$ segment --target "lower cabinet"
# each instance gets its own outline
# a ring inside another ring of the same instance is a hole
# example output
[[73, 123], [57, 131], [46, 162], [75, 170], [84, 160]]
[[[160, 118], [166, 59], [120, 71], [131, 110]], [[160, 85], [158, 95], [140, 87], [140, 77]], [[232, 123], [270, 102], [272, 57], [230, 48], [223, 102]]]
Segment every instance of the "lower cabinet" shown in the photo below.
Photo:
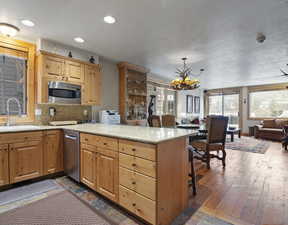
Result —
[[116, 202], [118, 202], [118, 184], [119, 180], [118, 167], [118, 152], [108, 150], [104, 149], [101, 149], [97, 156], [97, 191], [108, 198]]
[[43, 140], [26, 141], [12, 144], [9, 145], [9, 158], [10, 178], [10, 183], [14, 183], [38, 177], [43, 174]]
[[0, 144], [0, 186], [4, 185], [9, 184], [9, 173], [8, 158], [9, 160], [8, 153], [8, 145], [6, 144]]
[[49, 174], [63, 171], [64, 166], [63, 165], [63, 132], [59, 130], [54, 130], [50, 131], [46, 131], [44, 137], [44, 174]]
[[82, 182], [91, 188], [95, 190], [96, 188], [96, 174], [97, 164], [96, 155], [97, 153], [95, 152], [96, 150], [93, 146], [81, 145], [81, 182]]

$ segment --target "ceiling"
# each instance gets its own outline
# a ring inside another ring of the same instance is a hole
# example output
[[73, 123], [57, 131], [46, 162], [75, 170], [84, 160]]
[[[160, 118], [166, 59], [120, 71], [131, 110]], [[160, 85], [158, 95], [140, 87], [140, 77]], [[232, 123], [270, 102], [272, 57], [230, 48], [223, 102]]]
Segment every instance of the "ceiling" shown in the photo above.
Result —
[[[152, 72], [160, 76], [170, 79], [175, 76], [175, 68], [182, 65], [181, 58], [186, 56], [195, 69], [196, 74], [200, 68], [205, 68], [205, 72], [200, 76], [202, 88], [214, 88], [255, 84], [287, 82], [288, 78], [281, 78], [279, 68], [286, 69], [288, 61], [288, 0], [164, 0], [66, 0], [10, 0], [1, 5], [0, 14], [0, 21], [14, 24], [21, 28], [20, 36], [26, 39], [35, 40], [40, 37], [52, 40], [95, 52], [99, 55], [115, 61], [126, 61], [150, 68]], [[102, 19], [108, 14], [116, 17], [117, 21], [114, 25], [105, 24]], [[262, 44], [256, 42], [256, 32], [262, 32], [267, 36], [267, 40]], [[25, 27], [19, 22], [23, 19], [30, 19], [37, 25], [32, 28]], [[73, 38], [78, 36], [83, 38], [87, 41], [83, 44], [74, 43]]]

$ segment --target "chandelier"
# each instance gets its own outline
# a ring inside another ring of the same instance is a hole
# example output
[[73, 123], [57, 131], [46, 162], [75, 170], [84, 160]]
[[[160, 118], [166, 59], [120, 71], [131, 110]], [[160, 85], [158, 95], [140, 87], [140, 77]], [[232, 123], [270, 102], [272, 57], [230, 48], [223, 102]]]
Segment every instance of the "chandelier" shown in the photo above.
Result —
[[[192, 90], [200, 87], [200, 81], [197, 79], [191, 79], [190, 77], [192, 74], [192, 66], [187, 67], [186, 62], [187, 58], [185, 57], [186, 58], [182, 58], [183, 62], [183, 68], [181, 69], [177, 68], [177, 69], [176, 73], [179, 78], [177, 78], [171, 81], [170, 83], [170, 87], [175, 90]], [[200, 69], [200, 71], [199, 76], [204, 70], [204, 69]]]

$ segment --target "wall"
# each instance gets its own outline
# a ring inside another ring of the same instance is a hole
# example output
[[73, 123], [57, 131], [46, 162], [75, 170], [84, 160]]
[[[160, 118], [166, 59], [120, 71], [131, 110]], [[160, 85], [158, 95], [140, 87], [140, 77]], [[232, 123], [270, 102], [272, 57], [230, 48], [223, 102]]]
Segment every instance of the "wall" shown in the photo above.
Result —
[[[204, 111], [203, 90], [199, 88], [200, 89], [193, 90], [181, 91], [177, 91], [177, 117], [178, 121], [182, 121], [180, 120], [184, 118], [189, 118], [198, 117], [202, 118], [204, 114]], [[186, 99], [187, 95], [199, 96], [200, 98], [200, 112], [199, 114], [191, 113], [187, 113], [186, 110]]]

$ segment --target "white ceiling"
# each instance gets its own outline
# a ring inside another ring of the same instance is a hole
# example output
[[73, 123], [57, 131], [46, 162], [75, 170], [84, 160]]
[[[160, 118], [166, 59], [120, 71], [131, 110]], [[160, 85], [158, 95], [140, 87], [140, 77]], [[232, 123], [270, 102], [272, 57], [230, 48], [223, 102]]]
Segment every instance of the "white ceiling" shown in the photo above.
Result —
[[[88, 50], [115, 61], [126, 61], [150, 68], [153, 73], [170, 79], [175, 76], [175, 67], [180, 66], [182, 57], [187, 56], [195, 69], [195, 74], [202, 67], [207, 70], [201, 76], [202, 87], [211, 88], [288, 81], [288, 78], [280, 77], [279, 67], [285, 69], [288, 58], [288, 1], [284, 0], [81, 0], [9, 0], [1, 4], [0, 13], [0, 22], [8, 22], [17, 25], [21, 28], [21, 38], [35, 40], [40, 37], [49, 39]], [[267, 40], [262, 45], [256, 42], [256, 32], [262, 32], [267, 35]], [[112, 15], [116, 17], [117, 23], [109, 25], [102, 22], [105, 15]], [[20, 23], [20, 19], [30, 19], [37, 25], [32, 28], [25, 27]], [[83, 45], [77, 44], [72, 39], [77, 36], [83, 37], [86, 41]]]

